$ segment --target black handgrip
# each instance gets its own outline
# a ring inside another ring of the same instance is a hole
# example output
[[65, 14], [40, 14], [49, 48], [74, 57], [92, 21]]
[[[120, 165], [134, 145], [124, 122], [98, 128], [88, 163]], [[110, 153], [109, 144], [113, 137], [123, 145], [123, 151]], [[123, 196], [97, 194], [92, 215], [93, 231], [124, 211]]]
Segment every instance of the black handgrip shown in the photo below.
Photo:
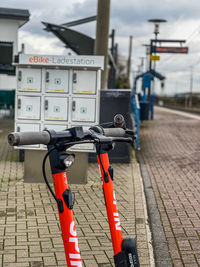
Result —
[[122, 128], [102, 128], [103, 133], [101, 133], [105, 136], [110, 137], [125, 137], [126, 135], [126, 133], [124, 129]]
[[107, 137], [125, 137], [126, 135], [126, 131], [122, 128], [104, 128], [98, 125], [99, 126], [94, 126], [89, 129], [92, 130], [99, 134], [100, 134]]
[[102, 129], [98, 132], [105, 136], [112, 137], [125, 137], [126, 135], [126, 133], [124, 129], [122, 128], [103, 128], [98, 126], [98, 128], [100, 128]]
[[9, 134], [8, 137], [8, 143], [12, 146], [27, 145], [42, 144], [47, 145], [50, 141], [50, 135], [47, 131], [44, 131], [40, 132], [14, 132]]

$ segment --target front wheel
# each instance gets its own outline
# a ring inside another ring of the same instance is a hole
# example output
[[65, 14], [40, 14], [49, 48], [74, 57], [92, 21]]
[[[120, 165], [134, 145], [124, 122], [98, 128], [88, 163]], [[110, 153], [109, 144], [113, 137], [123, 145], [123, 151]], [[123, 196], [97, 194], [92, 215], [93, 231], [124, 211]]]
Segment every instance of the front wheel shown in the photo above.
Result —
[[128, 238], [124, 238], [122, 242], [122, 251], [124, 251], [126, 256], [127, 266], [134, 267], [138, 267], [140, 266], [139, 262], [139, 258], [138, 256], [136, 242], [135, 238], [131, 237], [126, 237]]
[[131, 237], [126, 237], [128, 238], [124, 238], [122, 242], [122, 251], [116, 255], [114, 256], [115, 266], [118, 267], [140, 267], [138, 254], [137, 251], [136, 242], [135, 238]]

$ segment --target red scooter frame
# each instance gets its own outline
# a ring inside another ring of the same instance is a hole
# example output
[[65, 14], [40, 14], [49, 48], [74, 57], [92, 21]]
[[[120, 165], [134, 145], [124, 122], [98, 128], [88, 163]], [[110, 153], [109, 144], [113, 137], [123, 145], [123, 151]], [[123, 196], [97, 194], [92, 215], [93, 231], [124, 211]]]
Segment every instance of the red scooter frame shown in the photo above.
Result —
[[117, 208], [115, 195], [112, 178], [113, 180], [113, 170], [110, 165], [109, 162], [108, 154], [106, 153], [102, 153], [99, 155], [97, 155], [98, 162], [101, 172], [102, 182], [102, 186], [104, 194], [106, 207], [111, 236], [114, 254], [114, 255], [118, 254], [121, 250], [122, 239], [123, 241], [120, 223], [119, 216]]
[[[61, 164], [63, 156], [68, 155], [62, 151], [55, 150], [50, 153], [49, 157], [53, 179], [55, 195], [57, 201], [59, 214], [60, 223], [62, 234], [63, 241], [65, 252], [67, 264], [68, 267], [76, 266], [81, 267], [82, 265], [79, 247], [78, 243], [78, 239], [76, 230], [74, 217], [73, 212], [73, 207], [75, 198], [73, 192], [69, 188], [66, 172], [62, 169], [66, 167]], [[49, 146], [48, 149], [51, 150], [52, 146]]]
[[[102, 182], [102, 186], [104, 194], [107, 213], [111, 236], [114, 254], [115, 267], [139, 267], [139, 262], [137, 254], [135, 239], [131, 238], [127, 238], [123, 239], [115, 195], [113, 183], [113, 170], [109, 162], [107, 151], [113, 148], [111, 144], [107, 145], [96, 145], [98, 163], [101, 171]], [[58, 204], [58, 208], [61, 228], [67, 264], [68, 267], [75, 266], [81, 267], [82, 266], [80, 253], [74, 219], [73, 213], [74, 195], [69, 188], [66, 173], [62, 169], [60, 164], [61, 160], [66, 153], [62, 150], [55, 150], [49, 155], [53, 179], [55, 195]], [[49, 150], [52, 149], [50, 145]]]
[[102, 181], [102, 186], [104, 194], [105, 202], [107, 213], [110, 230], [113, 248], [114, 254], [114, 262], [116, 267], [138, 267], [140, 266], [137, 252], [135, 238], [129, 237], [123, 239], [122, 234], [119, 216], [115, 195], [113, 183], [114, 176], [113, 169], [110, 165], [109, 160], [108, 151], [113, 148], [109, 145], [96, 145], [97, 154], [97, 158], [101, 173]]

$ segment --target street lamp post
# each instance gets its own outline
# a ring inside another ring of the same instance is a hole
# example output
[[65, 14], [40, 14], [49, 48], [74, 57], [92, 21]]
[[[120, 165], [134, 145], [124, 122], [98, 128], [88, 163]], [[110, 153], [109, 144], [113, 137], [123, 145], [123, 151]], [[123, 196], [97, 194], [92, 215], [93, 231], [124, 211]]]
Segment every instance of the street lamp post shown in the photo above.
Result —
[[[156, 49], [157, 41], [157, 37], [159, 33], [159, 27], [160, 23], [164, 23], [168, 21], [167, 20], [161, 19], [151, 19], [147, 21], [153, 23], [154, 23], [154, 29], [155, 39], [153, 40], [155, 44], [154, 43], [155, 49], [154, 53], [156, 56]], [[153, 51], [152, 50], [152, 43], [153, 43], [151, 40], [150, 51], [150, 55], [151, 55]], [[151, 59], [149, 62], [149, 71], [151, 71]], [[154, 63], [155, 64], [155, 60]], [[155, 67], [155, 65], [153, 66]]]
[[[151, 40], [150, 46], [150, 50], [149, 67], [149, 71], [151, 74], [152, 70], [152, 63], [151, 56], [153, 52], [155, 56], [156, 54], [157, 39], [159, 32], [159, 27], [160, 23], [164, 23], [167, 22], [166, 20], [162, 19], [151, 19], [147, 21], [153, 23], [154, 23], [154, 29], [155, 39], [153, 40]], [[155, 87], [154, 76], [153, 78], [153, 82], [152, 91], [152, 95], [151, 92], [151, 87], [149, 88], [148, 97], [150, 103], [151, 111], [151, 120], [153, 120], [154, 114], [153, 105], [154, 107], [154, 95]], [[156, 62], [154, 59], [154, 64], [153, 68], [155, 72], [156, 66]], [[154, 52], [153, 49], [153, 45], [154, 47]]]
[[150, 52], [150, 45], [148, 44], [142, 44], [142, 47], [143, 45], [146, 49], [145, 53], [146, 55], [146, 57], [145, 62], [146, 60], [145, 65], [146, 71], [148, 71], [149, 58]]

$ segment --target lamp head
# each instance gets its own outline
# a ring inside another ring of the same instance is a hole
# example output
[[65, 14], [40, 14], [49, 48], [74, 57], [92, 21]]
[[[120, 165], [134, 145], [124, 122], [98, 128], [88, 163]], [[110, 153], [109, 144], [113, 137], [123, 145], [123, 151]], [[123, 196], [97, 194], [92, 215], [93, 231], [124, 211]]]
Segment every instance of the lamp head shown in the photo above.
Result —
[[159, 33], [159, 27], [160, 23], [164, 23], [168, 21], [164, 19], [151, 19], [147, 21], [150, 22], [154, 23], [155, 27], [154, 29], [154, 33], [157, 34]]

